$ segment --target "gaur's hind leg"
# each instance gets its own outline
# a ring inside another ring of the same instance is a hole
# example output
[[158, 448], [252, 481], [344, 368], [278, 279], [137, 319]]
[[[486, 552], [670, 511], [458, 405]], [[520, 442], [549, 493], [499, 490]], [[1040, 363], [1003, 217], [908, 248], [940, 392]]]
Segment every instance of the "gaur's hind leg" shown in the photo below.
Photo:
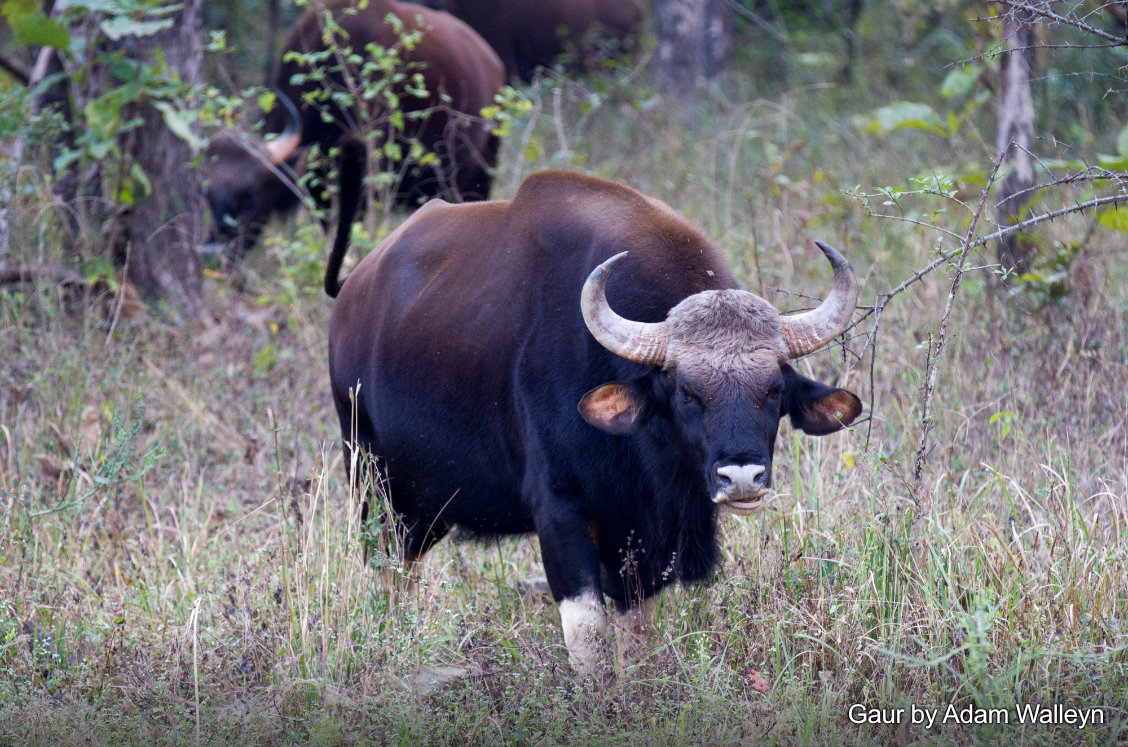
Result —
[[392, 596], [391, 601], [393, 605], [403, 602], [416, 596], [422, 567], [422, 558], [430, 548], [449, 532], [449, 525], [433, 520], [425, 521], [396, 515], [395, 522], [399, 548], [399, 558], [403, 560], [399, 566], [390, 563], [386, 570], [391, 577], [389, 587]]
[[372, 552], [387, 556], [394, 543], [385, 542], [385, 536], [388, 501], [387, 482], [371, 449], [361, 444], [346, 442], [344, 446], [346, 473], [350, 499], [360, 501], [359, 532], [365, 564], [368, 563]]
[[347, 459], [346, 472], [349, 477], [350, 494], [358, 496], [360, 503], [360, 537], [365, 565], [377, 565], [381, 578], [381, 585], [389, 595], [389, 602], [393, 607], [415, 596], [417, 591], [421, 557], [450, 530], [447, 525], [432, 521], [408, 520], [397, 514], [392, 504], [390, 483], [370, 445], [355, 445], [346, 443], [345, 452]]

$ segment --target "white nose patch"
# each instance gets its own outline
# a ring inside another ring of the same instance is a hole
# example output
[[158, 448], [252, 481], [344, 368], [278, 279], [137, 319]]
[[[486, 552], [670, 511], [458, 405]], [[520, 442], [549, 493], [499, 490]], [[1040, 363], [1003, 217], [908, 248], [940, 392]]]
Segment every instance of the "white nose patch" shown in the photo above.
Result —
[[719, 475], [728, 479], [736, 486], [739, 491], [741, 487], [751, 485], [756, 478], [766, 471], [764, 465], [746, 465], [732, 465], [720, 468], [716, 471]]
[[764, 498], [768, 493], [768, 489], [755, 485], [755, 480], [767, 470], [764, 465], [730, 465], [717, 469], [718, 487], [711, 500], [726, 510], [739, 514], [747, 514], [761, 509], [765, 504]]

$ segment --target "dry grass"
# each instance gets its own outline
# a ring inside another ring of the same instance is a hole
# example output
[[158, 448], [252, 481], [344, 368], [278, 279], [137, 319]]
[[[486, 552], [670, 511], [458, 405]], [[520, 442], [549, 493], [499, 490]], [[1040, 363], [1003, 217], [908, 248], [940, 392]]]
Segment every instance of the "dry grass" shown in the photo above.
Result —
[[[445, 542], [429, 556], [419, 596], [393, 606], [359, 553], [356, 503], [348, 496], [325, 374], [324, 336], [329, 308], [316, 273], [323, 246], [312, 228], [276, 232], [242, 292], [221, 281], [209, 285], [213, 322], [179, 330], [152, 320], [123, 320], [108, 334], [96, 313], [76, 311], [47, 286], [0, 295], [0, 743], [607, 742], [931, 743], [1104, 744], [1122, 740], [1128, 699], [1128, 395], [1128, 291], [1118, 237], [1095, 231], [1071, 268], [1072, 287], [1063, 304], [1002, 297], [989, 270], [973, 273], [960, 290], [940, 376], [923, 487], [912, 482], [929, 337], [935, 335], [951, 279], [938, 270], [891, 303], [881, 321], [876, 354], [861, 347], [868, 329], [801, 364], [813, 375], [845, 382], [872, 403], [871, 420], [840, 436], [811, 440], [783, 427], [777, 457], [778, 510], [755, 520], [725, 519], [725, 568], [713, 585], [669, 590], [661, 600], [653, 652], [638, 668], [606, 688], [575, 681], [568, 670], [555, 609], [519, 583], [540, 572], [535, 542], [525, 537], [482, 546]], [[707, 123], [688, 123], [659, 108], [634, 109], [621, 91], [585, 114], [583, 89], [540, 95], [532, 118], [512, 136], [496, 192], [510, 195], [524, 173], [550, 165], [573, 165], [625, 181], [666, 200], [719, 239], [751, 286], [785, 309], [804, 302], [774, 288], [819, 293], [826, 271], [805, 240], [818, 236], [842, 247], [865, 280], [864, 304], [931, 260], [937, 239], [917, 225], [869, 217], [841, 193], [850, 186], [900, 183], [931, 158], [922, 139], [900, 144], [861, 138], [841, 119], [811, 114], [827, 103], [812, 91], [725, 109]], [[890, 708], [1012, 708], [1006, 725], [852, 723], [850, 705]], [[1103, 707], [1104, 725], [1016, 724], [1015, 703]], [[1047, 240], [1068, 243], [1089, 230], [1085, 216], [1054, 223]]]

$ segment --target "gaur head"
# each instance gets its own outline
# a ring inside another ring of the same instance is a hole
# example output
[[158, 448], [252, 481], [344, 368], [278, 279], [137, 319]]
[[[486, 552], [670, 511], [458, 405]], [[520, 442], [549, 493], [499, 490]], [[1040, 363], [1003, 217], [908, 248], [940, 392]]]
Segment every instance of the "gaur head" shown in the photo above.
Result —
[[299, 200], [291, 187], [283, 178], [280, 169], [295, 156], [301, 140], [301, 118], [295, 106], [285, 95], [278, 93], [277, 100], [285, 110], [286, 126], [280, 135], [264, 143], [251, 142], [235, 133], [223, 132], [213, 138], [205, 151], [202, 166], [206, 197], [215, 221], [205, 251], [212, 253], [225, 253], [229, 251], [238, 258], [254, 247], [271, 216], [297, 207]]
[[611, 269], [626, 253], [610, 258], [591, 273], [582, 290], [581, 307], [587, 327], [600, 344], [622, 358], [656, 367], [646, 375], [631, 381], [607, 383], [587, 393], [579, 403], [580, 413], [588, 423], [613, 434], [630, 434], [652, 417], [669, 418], [685, 450], [699, 460], [709, 495], [716, 504], [740, 514], [759, 509], [771, 485], [772, 457], [780, 419], [789, 415], [794, 426], [812, 435], [830, 434], [852, 423], [862, 411], [860, 400], [851, 392], [814, 381], [796, 372], [787, 361], [822, 348], [846, 327], [855, 305], [858, 289], [850, 264], [835, 249], [816, 241], [834, 269], [832, 292], [815, 310], [784, 317], [769, 303], [752, 292], [737, 289], [709, 290], [693, 294], [673, 307], [663, 323], [642, 323], [624, 319], [609, 308], [604, 289]]

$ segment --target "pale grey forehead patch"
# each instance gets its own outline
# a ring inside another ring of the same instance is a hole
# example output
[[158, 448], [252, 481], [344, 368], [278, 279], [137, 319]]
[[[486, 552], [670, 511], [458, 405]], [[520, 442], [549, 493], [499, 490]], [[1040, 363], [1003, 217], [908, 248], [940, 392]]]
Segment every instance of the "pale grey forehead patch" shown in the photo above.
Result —
[[772, 305], [755, 294], [742, 290], [731, 290], [705, 291], [686, 298], [669, 312], [670, 338], [667, 354], [667, 363], [695, 361], [722, 368], [751, 364], [751, 357], [757, 352], [770, 351], [780, 360], [787, 359], [779, 313]]

